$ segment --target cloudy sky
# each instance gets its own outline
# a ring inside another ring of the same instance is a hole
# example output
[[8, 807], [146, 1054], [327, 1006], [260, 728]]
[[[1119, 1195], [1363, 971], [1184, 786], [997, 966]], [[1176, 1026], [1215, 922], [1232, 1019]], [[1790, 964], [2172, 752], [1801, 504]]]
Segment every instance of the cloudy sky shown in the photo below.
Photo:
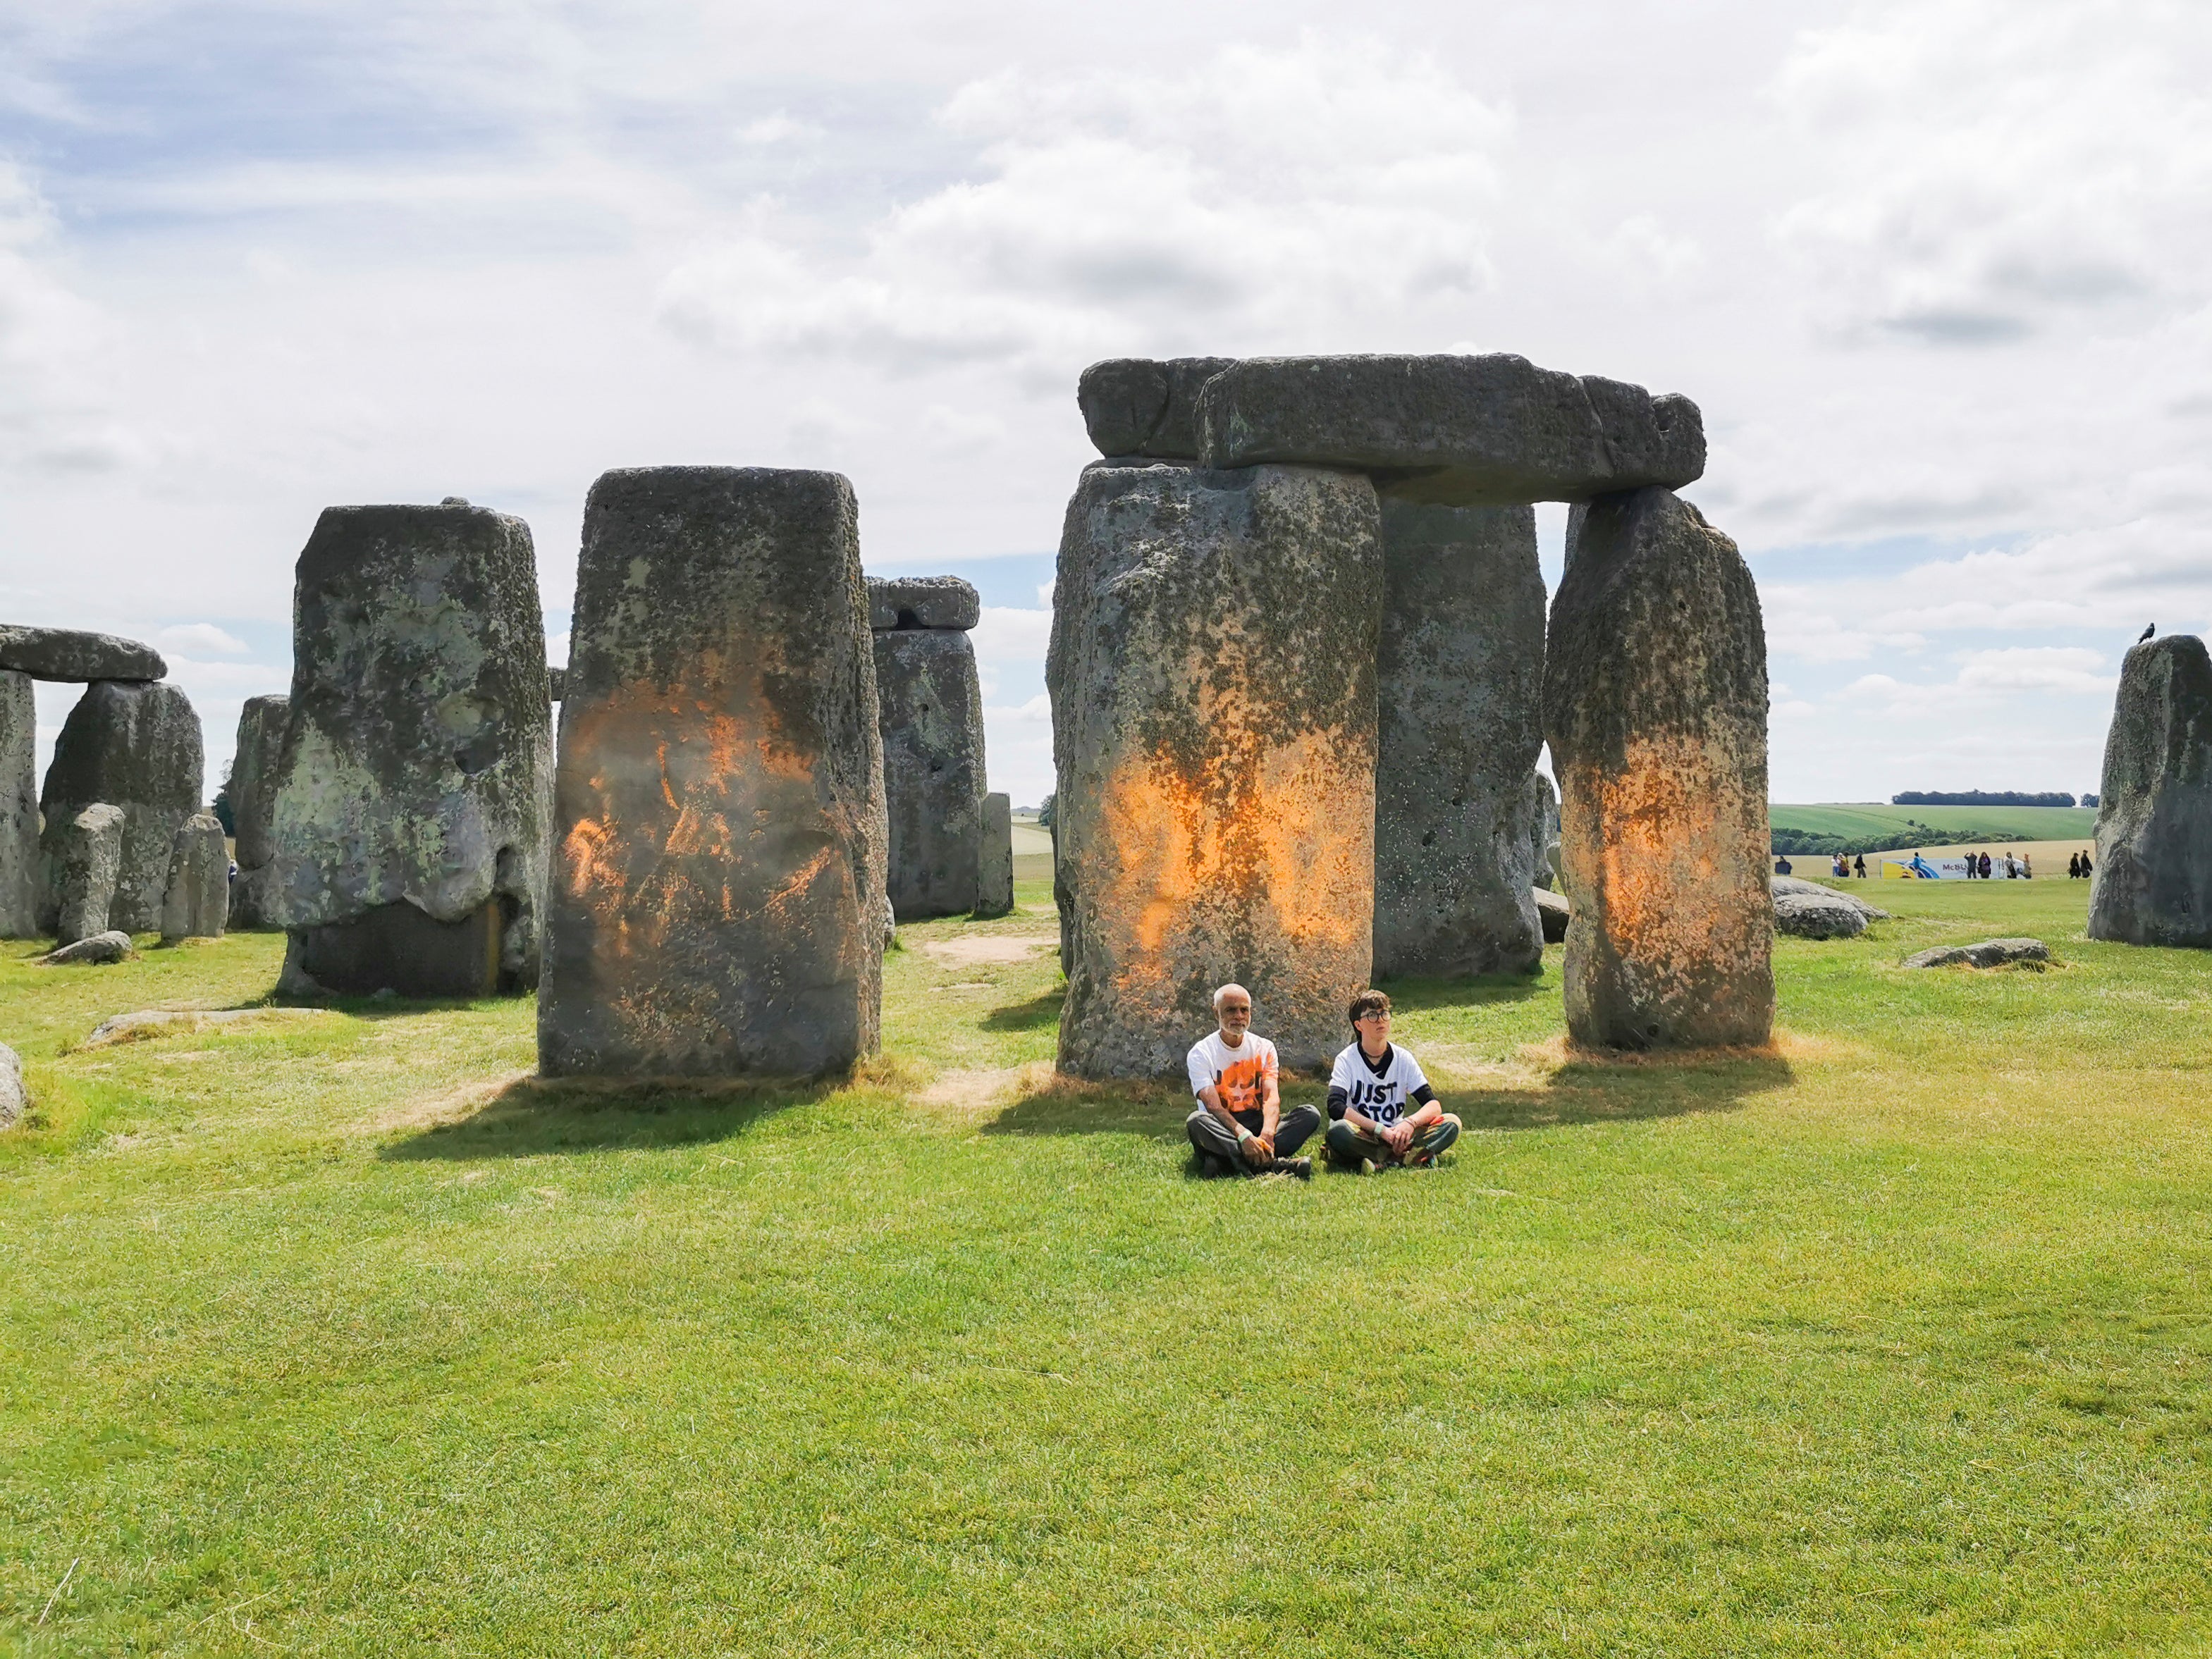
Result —
[[[1689, 495], [1742, 544], [1761, 583], [1772, 656], [1775, 797], [1864, 800], [1911, 787], [2094, 788], [2119, 654], [2143, 626], [2203, 632], [2212, 613], [2212, 7], [1996, 0], [1883, 3], [1176, 4], [682, 4], [671, 0], [296, 0], [280, 5], [0, 0], [0, 619], [97, 627], [157, 641], [206, 719], [213, 787], [244, 696], [287, 686], [290, 565], [324, 504], [467, 496], [529, 520], [556, 656], [562, 653], [583, 495], [605, 467], [681, 461], [836, 467], [855, 482], [870, 570], [957, 571], [979, 582], [993, 784], [1029, 804], [1050, 787], [1042, 664], [1059, 518], [1087, 448], [1072, 393], [1080, 367], [1105, 355], [1494, 349], [1690, 394], [1704, 407], [1712, 462]], [[48, 742], [70, 694], [49, 687], [40, 705]], [[1555, 579], [1560, 513], [1543, 517]]]

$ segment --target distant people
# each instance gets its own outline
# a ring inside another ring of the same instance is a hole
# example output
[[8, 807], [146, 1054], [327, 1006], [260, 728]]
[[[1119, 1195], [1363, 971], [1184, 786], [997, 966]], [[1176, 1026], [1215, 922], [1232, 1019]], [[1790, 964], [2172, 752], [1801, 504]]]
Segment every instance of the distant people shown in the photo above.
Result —
[[1863, 854], [1855, 855], [1853, 862], [1856, 877], [1860, 879], [1866, 878], [1867, 870]]
[[1309, 1103], [1282, 1112], [1279, 1092], [1279, 1059], [1273, 1043], [1249, 1032], [1252, 1008], [1249, 991], [1233, 982], [1218, 988], [1212, 1000], [1218, 1029], [1190, 1048], [1187, 1059], [1188, 1077], [1200, 1105], [1187, 1118], [1186, 1131], [1207, 1175], [1285, 1173], [1310, 1180], [1310, 1159], [1292, 1156], [1321, 1123], [1321, 1113]]
[[2033, 879], [2032, 854], [2023, 853], [2021, 859], [2021, 875], [2023, 879]]
[[2017, 879], [2019, 873], [2017, 862], [2014, 854], [2008, 850], [2005, 856], [2004, 862], [2005, 875], [2007, 879]]
[[2069, 855], [2069, 880], [2080, 879], [2081, 873], [2079, 853]]
[[2093, 878], [2094, 869], [2090, 851], [2084, 848], [2080, 856], [2080, 868], [2081, 877], [2086, 879]]
[[1978, 869], [1979, 878], [1985, 880], [1992, 878], [1992, 861], [1990, 854], [1985, 851], [1979, 854]]
[[1838, 879], [1844, 878], [1849, 872], [1843, 854], [1838, 852], [1832, 855], [1832, 878]]
[[1978, 866], [1977, 856], [1970, 851], [1965, 860], [1965, 876], [1969, 880], [1977, 879], [1978, 876]]
[[1787, 876], [1792, 873], [1792, 866], [1786, 855], [1778, 855], [1776, 860], [1774, 872], [1776, 875]]
[[1393, 1164], [1419, 1168], [1432, 1166], [1457, 1139], [1462, 1127], [1459, 1118], [1444, 1111], [1414, 1056], [1390, 1043], [1391, 1007], [1387, 994], [1371, 988], [1359, 994], [1350, 1005], [1349, 1015], [1357, 1040], [1336, 1056], [1328, 1089], [1328, 1107], [1332, 1120], [1324, 1139], [1332, 1164], [1365, 1175]]

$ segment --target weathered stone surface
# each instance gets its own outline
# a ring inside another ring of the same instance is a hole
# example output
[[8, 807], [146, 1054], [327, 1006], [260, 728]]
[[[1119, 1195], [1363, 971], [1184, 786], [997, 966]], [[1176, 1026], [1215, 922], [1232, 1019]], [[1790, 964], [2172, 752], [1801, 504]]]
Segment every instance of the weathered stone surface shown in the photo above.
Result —
[[58, 945], [65, 945], [107, 931], [120, 872], [125, 817], [121, 808], [94, 803], [48, 831], [44, 850], [56, 908], [52, 927]]
[[1373, 919], [1376, 657], [1382, 593], [1380, 510], [1370, 483], [1357, 473], [1269, 466], [1227, 472], [1164, 467], [1085, 469], [1070, 503], [1060, 545], [1048, 677], [1055, 726], [1057, 872], [1070, 971], [1058, 1054], [1062, 1068], [1085, 1076], [1142, 1076], [1179, 1071], [1189, 1043], [1212, 1026], [1212, 990], [1233, 979], [1253, 994], [1255, 1030], [1273, 1039], [1287, 1066], [1319, 1066], [1344, 1044], [1344, 1006], [1370, 978]]
[[1383, 501], [1384, 598], [1378, 659], [1378, 752], [1376, 797], [1374, 975], [1441, 976], [1538, 971], [1544, 942], [1533, 899], [1536, 799], [1528, 784], [1540, 744], [1545, 597], [1531, 507], [1460, 508]]
[[867, 579], [871, 629], [879, 631], [923, 629], [970, 630], [980, 623], [981, 605], [979, 592], [968, 581], [953, 575]]
[[[499, 988], [522, 989], [537, 983], [550, 811], [551, 739], [544, 635], [531, 534], [522, 520], [459, 502], [438, 506], [365, 506], [326, 508], [299, 558], [295, 579], [294, 678], [275, 781], [270, 869], [262, 896], [270, 921], [295, 934], [347, 926], [397, 902], [467, 935], [458, 963], [425, 957], [419, 975], [394, 960], [389, 985], [402, 994], [447, 994], [456, 973], [474, 972], [477, 917], [489, 904], [499, 913]], [[329, 948], [343, 957], [352, 946], [341, 939]]]
[[[172, 684], [98, 680], [90, 684], [64, 720], [44, 784], [42, 855], [84, 807], [100, 802], [119, 808], [125, 815], [116, 889], [106, 925], [132, 933], [158, 928], [174, 830], [203, 805], [204, 760], [201, 724], [182, 690]], [[58, 918], [61, 895], [48, 878], [40, 895], [40, 922], [51, 929]], [[51, 872], [56, 866], [42, 856], [42, 866]]]
[[993, 792], [983, 797], [979, 840], [977, 890], [975, 913], [977, 916], [994, 917], [1012, 914], [1014, 905], [1011, 797]]
[[1237, 361], [1224, 356], [1161, 360], [1131, 358], [1106, 360], [1089, 366], [1079, 379], [1078, 400], [1090, 438], [1103, 457], [1143, 457], [1194, 461], [1200, 454], [1197, 410], [1200, 392], [1208, 380]]
[[1565, 939], [1571, 915], [1571, 907], [1564, 896], [1548, 889], [1532, 889], [1532, 899], [1539, 912], [1543, 939], [1546, 944], [1559, 944]]
[[2148, 945], [2212, 947], [2212, 661], [2201, 638], [2171, 635], [2134, 646], [2125, 657], [2105, 756], [2087, 933], [2094, 939]]
[[1561, 793], [1563, 883], [1575, 915], [1565, 944], [1565, 998], [1570, 1035], [1581, 1044], [1633, 1048], [1765, 1042], [1774, 1006], [1767, 800], [1765, 652], [1758, 592], [1735, 545], [1670, 491], [1653, 488], [1603, 498], [1571, 516], [1566, 568], [1553, 608], [1546, 672], [1546, 730]]
[[1852, 894], [1794, 876], [1770, 876], [1770, 889], [1778, 901], [1784, 895], [1798, 894], [1835, 901], [1854, 908], [1869, 921], [1891, 920], [1892, 914]]
[[566, 665], [548, 667], [549, 701], [556, 703], [565, 702]]
[[0, 669], [23, 672], [36, 679], [60, 682], [123, 681], [159, 681], [167, 676], [166, 662], [160, 653], [146, 645], [112, 635], [79, 630], [0, 624]]
[[1559, 808], [1556, 788], [1547, 775], [1532, 769], [1528, 781], [1530, 798], [1529, 819], [1533, 829], [1531, 843], [1534, 887], [1548, 890], [1555, 878], [1551, 851], [1557, 846], [1559, 832]]
[[1863, 908], [1843, 896], [1826, 892], [1814, 894], [1776, 891], [1772, 899], [1777, 932], [1796, 937], [1820, 939], [1856, 937], [1865, 932], [1869, 921]]
[[17, 671], [0, 671], [0, 938], [32, 938], [38, 931], [38, 908], [40, 822], [36, 770], [36, 713], [32, 678]]
[[167, 945], [189, 938], [216, 938], [222, 934], [228, 910], [229, 857], [222, 825], [211, 813], [200, 813], [186, 819], [175, 831], [161, 923], [161, 943]]
[[0, 1043], [0, 1131], [10, 1127], [20, 1121], [28, 1109], [29, 1102], [23, 1079], [21, 1062], [16, 1052], [5, 1043]]
[[296, 932], [290, 936], [279, 989], [288, 995], [327, 993], [371, 996], [381, 992], [413, 998], [477, 998], [495, 994], [501, 987], [503, 915], [500, 902], [495, 899], [453, 921], [436, 920], [404, 900], [377, 907], [345, 921]]
[[879, 630], [873, 634], [874, 673], [878, 692], [889, 839], [889, 893], [899, 923], [969, 912], [975, 906], [985, 762], [981, 693], [973, 648], [966, 633], [945, 630]]
[[556, 791], [556, 867], [547, 973], [539, 1000], [539, 1060], [546, 1073], [816, 1073], [843, 1066], [878, 1047], [887, 843], [878, 700], [852, 488], [842, 476], [817, 471], [699, 467], [612, 471], [598, 480], [586, 504]]
[[1656, 397], [1626, 383], [1542, 369], [1514, 355], [1368, 356], [1261, 358], [1239, 360], [1208, 380], [1199, 399], [1200, 454], [1209, 467], [1280, 462], [1352, 468], [1370, 472], [1384, 495], [1452, 506], [1506, 505], [1547, 500], [1577, 501], [1649, 485], [1680, 486], [1701, 476], [1706, 457], [1701, 416], [1694, 403], [1676, 395]]
[[1934, 947], [1908, 957], [1901, 965], [1911, 969], [1951, 966], [1991, 968], [2015, 963], [2044, 963], [2051, 959], [2048, 946], [2042, 941], [2029, 938], [2001, 938], [1967, 946]]
[[228, 789], [235, 831], [234, 854], [239, 872], [231, 884], [227, 927], [234, 932], [272, 927], [269, 892], [271, 884], [276, 774], [289, 714], [289, 696], [268, 694], [247, 699], [241, 711]]
[[130, 934], [118, 930], [111, 930], [84, 938], [60, 947], [37, 960], [46, 965], [106, 965], [121, 962], [137, 956]]

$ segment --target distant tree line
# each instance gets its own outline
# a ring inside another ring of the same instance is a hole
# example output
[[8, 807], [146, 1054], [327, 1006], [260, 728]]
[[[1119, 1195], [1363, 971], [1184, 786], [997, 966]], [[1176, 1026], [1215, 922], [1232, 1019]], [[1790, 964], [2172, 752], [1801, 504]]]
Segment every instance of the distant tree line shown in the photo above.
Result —
[[1892, 796], [1893, 805], [1906, 805], [2072, 807], [2077, 804], [2074, 794], [2060, 792], [1984, 792], [1979, 790], [1962, 792], [1905, 791]]
[[[1950, 845], [1977, 838], [1955, 830], [1936, 830], [1917, 825], [1910, 825], [1878, 835], [1847, 836], [1783, 829], [1771, 830], [1772, 852], [1792, 856], [1827, 856], [1838, 853], [1852, 854], [1931, 846]], [[1994, 841], [1996, 837], [1978, 838]]]

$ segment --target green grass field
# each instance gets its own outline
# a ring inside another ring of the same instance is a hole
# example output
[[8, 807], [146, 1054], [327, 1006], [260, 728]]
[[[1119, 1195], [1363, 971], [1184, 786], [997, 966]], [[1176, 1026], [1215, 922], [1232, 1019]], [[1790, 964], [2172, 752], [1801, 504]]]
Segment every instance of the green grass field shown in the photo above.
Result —
[[1803, 805], [1775, 804], [1769, 808], [1772, 828], [1856, 839], [1887, 836], [1907, 830], [1916, 823], [1931, 829], [1955, 832], [1961, 840], [2043, 842], [2093, 839], [2098, 813], [2095, 808], [1993, 806], [1929, 806], [1851, 804]]
[[[848, 1083], [700, 1091], [534, 1084], [530, 1006], [353, 1003], [332, 1013], [76, 1048], [101, 1017], [140, 1006], [247, 1004], [273, 984], [279, 941], [241, 935], [88, 970], [0, 959], [0, 1036], [25, 1054], [38, 1115], [0, 1139], [0, 1619], [17, 1654], [1863, 1655], [2205, 1654], [2212, 1636], [2212, 957], [2086, 942], [2081, 885], [1865, 884], [1900, 916], [1856, 941], [1779, 943], [1782, 1036], [1771, 1054], [1603, 1064], [1562, 1049], [1558, 981], [1397, 986], [1401, 1026], [1470, 1131], [1440, 1172], [1207, 1182], [1188, 1173], [1180, 1089], [1056, 1085], [1049, 896], [1031, 884], [1013, 918], [910, 927], [887, 964], [886, 1053]], [[1897, 962], [1923, 945], [2022, 932], [2052, 942], [2053, 969], [1905, 973]]]

